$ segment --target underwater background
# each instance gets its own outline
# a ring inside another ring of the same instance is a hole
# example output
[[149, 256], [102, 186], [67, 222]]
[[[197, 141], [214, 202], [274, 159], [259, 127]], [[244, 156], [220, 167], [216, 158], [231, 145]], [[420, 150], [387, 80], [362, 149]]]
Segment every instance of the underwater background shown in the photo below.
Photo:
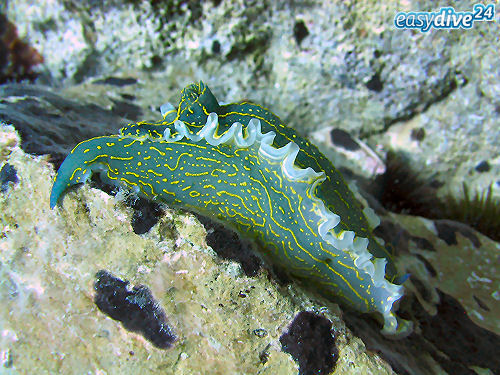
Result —
[[[433, 11], [452, 6], [456, 11], [471, 11], [476, 1], [182, 1], [4, 0], [0, 5], [0, 374], [500, 374], [500, 279], [499, 274], [500, 200], [500, 31], [497, 15], [493, 21], [475, 22], [471, 29], [418, 31], [395, 29], [394, 18], [398, 12]], [[77, 143], [93, 137], [114, 134], [131, 122], [161, 120], [160, 106], [168, 102], [178, 105], [182, 88], [203, 80], [222, 104], [248, 100], [270, 109], [299, 134], [309, 139], [342, 173], [351, 190], [382, 219], [373, 234], [394, 251], [398, 273], [408, 276], [397, 314], [413, 323], [412, 333], [398, 338], [383, 336], [377, 316], [363, 315], [318, 295], [277, 267], [261, 261], [248, 243], [211, 220], [114, 190], [97, 179], [68, 194], [60, 207], [50, 210], [49, 198], [56, 170]]]

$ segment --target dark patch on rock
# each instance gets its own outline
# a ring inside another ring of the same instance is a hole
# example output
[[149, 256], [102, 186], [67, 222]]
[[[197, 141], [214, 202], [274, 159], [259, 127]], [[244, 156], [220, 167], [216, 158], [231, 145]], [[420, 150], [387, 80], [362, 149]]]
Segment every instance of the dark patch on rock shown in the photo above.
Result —
[[303, 20], [296, 20], [296, 21], [293, 28], [293, 32], [296, 43], [300, 46], [300, 45], [304, 38], [305, 38], [309, 35], [309, 31], [305, 24]]
[[337, 129], [332, 129], [330, 133], [331, 140], [334, 144], [343, 148], [350, 151], [355, 151], [360, 149], [360, 147], [358, 143], [345, 131], [341, 129], [335, 128]]
[[[109, 195], [114, 196], [118, 193], [120, 188], [102, 181], [100, 177], [100, 173], [93, 173], [89, 180], [88, 179], [90, 187], [99, 189], [101, 190]], [[77, 187], [81, 186], [80, 184], [76, 184]]]
[[335, 345], [335, 340], [331, 331], [332, 323], [324, 317], [307, 311], [302, 311], [296, 316], [286, 332], [280, 337], [280, 341], [283, 351], [290, 354], [299, 365], [299, 375], [320, 374], [328, 374], [334, 369], [338, 356], [338, 350]]
[[419, 279], [415, 277], [410, 277], [411, 281], [420, 295], [425, 301], [430, 302], [432, 301], [432, 295], [431, 293], [424, 284]]
[[164, 60], [162, 56], [157, 55], [153, 55], [150, 59], [150, 62], [151, 66], [149, 69], [152, 71], [157, 71], [164, 68]]
[[381, 92], [383, 89], [383, 84], [380, 77], [380, 73], [379, 72], [375, 72], [377, 73], [374, 73], [370, 80], [366, 83], [366, 86], [369, 90], [377, 92]]
[[58, 168], [64, 159], [78, 143], [93, 137], [112, 134], [117, 134], [119, 129], [129, 122], [111, 112], [96, 105], [81, 103], [65, 99], [44, 87], [26, 84], [8, 84], [0, 86], [0, 118], [6, 123], [14, 126], [21, 136], [21, 147], [25, 152], [38, 155], [51, 154], [51, 162]]
[[251, 332], [258, 337], [262, 338], [266, 336], [267, 336], [268, 332], [264, 329], [260, 328], [259, 329], [255, 329]]
[[134, 212], [131, 221], [131, 225], [135, 234], [143, 234], [148, 232], [158, 221], [163, 214], [163, 210], [159, 204], [148, 200], [144, 198], [134, 196], [130, 196], [126, 201], [127, 206], [133, 208]]
[[154, 299], [151, 292], [146, 286], [142, 285], [134, 286], [131, 290], [128, 282], [115, 277], [107, 271], [101, 270], [96, 275], [96, 279], [94, 286], [96, 293], [94, 301], [100, 311], [101, 311], [113, 319], [121, 322], [124, 327], [128, 330], [142, 334], [146, 338], [156, 347], [162, 349], [170, 348], [176, 339], [174, 332], [167, 323], [166, 317], [163, 310]]
[[437, 272], [430, 262], [424, 257], [423, 256], [419, 254], [415, 254], [416, 258], [420, 260], [424, 265], [427, 271], [431, 276], [431, 277], [435, 277], [437, 276]]
[[413, 140], [420, 141], [421, 141], [425, 138], [426, 132], [425, 134], [425, 129], [421, 127], [417, 128], [415, 128], [411, 130], [410, 138]]
[[475, 167], [475, 170], [480, 173], [487, 172], [491, 170], [491, 166], [490, 165], [487, 161], [483, 160]]
[[473, 295], [473, 297], [476, 302], [480, 308], [486, 311], [490, 311], [490, 308], [480, 299], [477, 296]]
[[456, 236], [457, 232], [469, 239], [476, 248], [480, 247], [481, 243], [479, 239], [475, 234], [468, 226], [461, 223], [455, 222], [448, 220], [435, 220], [434, 225], [436, 229], [438, 237], [445, 241], [449, 245], [456, 245], [458, 244]]
[[129, 119], [133, 121], [137, 121], [141, 117], [143, 113], [142, 109], [138, 106], [128, 101], [124, 101], [112, 99], [111, 100], [113, 103], [111, 110], [115, 115]]
[[137, 98], [135, 97], [137, 96], [129, 94], [125, 93], [121, 93], [120, 96], [124, 99], [129, 101], [133, 101]]
[[435, 223], [435, 227], [438, 233], [437, 232], [438, 237], [442, 239], [444, 241], [449, 245], [454, 245], [458, 244], [455, 232], [456, 229], [445, 224], [439, 223]]
[[219, 41], [218, 40], [214, 40], [211, 47], [212, 53], [217, 54], [219, 54], [221, 51], [221, 45]]
[[250, 244], [240, 240], [239, 236], [235, 232], [228, 229], [221, 224], [217, 223], [210, 219], [199, 215], [196, 215], [207, 231], [207, 235], [206, 240], [208, 245], [212, 247], [217, 254], [222, 258], [237, 261], [241, 266], [244, 273], [248, 276], [256, 276], [262, 265], [262, 261], [260, 259], [254, 252]]
[[429, 186], [434, 189], [439, 189], [439, 188], [444, 186], [445, 184], [446, 183], [437, 179], [431, 179], [429, 182]]
[[11, 165], [7, 163], [1, 168], [0, 173], [0, 190], [3, 194], [4, 193], [8, 190], [10, 185], [13, 184], [17, 184], [18, 181], [17, 172], [14, 166]]
[[[437, 314], [432, 316], [426, 312], [414, 296], [404, 296], [400, 305], [400, 315], [407, 319], [412, 319], [419, 328], [406, 338], [396, 340], [385, 337], [380, 332], [380, 324], [372, 317], [351, 312], [343, 315], [346, 325], [352, 330], [354, 334], [362, 339], [368, 350], [375, 352], [388, 362], [396, 373], [402, 375], [420, 375], [429, 373], [429, 368], [435, 368], [434, 372], [441, 372], [451, 374], [463, 374], [478, 375], [468, 367], [473, 366], [488, 368], [494, 373], [500, 373], [500, 358], [496, 353], [500, 344], [500, 336], [478, 326], [469, 319], [465, 311], [453, 297], [438, 291], [440, 302], [437, 307]], [[442, 371], [436, 368], [436, 363], [440, 366]]]
[[96, 80], [92, 83], [99, 84], [104, 84], [116, 86], [121, 87], [129, 85], [136, 84], [137, 82], [137, 78], [127, 77], [124, 78], [111, 76], [103, 79], [100, 79]]
[[269, 358], [269, 354], [270, 356], [269, 350], [271, 346], [271, 344], [268, 344], [259, 354], [259, 359], [262, 364], [268, 363], [267, 362]]
[[428, 251], [432, 251], [435, 252], [436, 250], [431, 242], [425, 238], [421, 237], [414, 236], [410, 236], [410, 240], [415, 243], [415, 244], [419, 249], [423, 249]]
[[477, 325], [468, 317], [466, 312], [459, 302], [451, 296], [439, 291], [438, 290], [441, 303], [437, 307], [437, 314], [427, 319], [422, 319], [420, 325], [424, 336], [451, 359], [468, 366], [476, 366], [488, 368], [494, 373], [500, 373], [500, 356], [498, 356], [498, 348], [500, 348], [500, 336], [497, 335]]
[[[300, 278], [298, 275], [295, 277], [291, 275], [290, 270], [281, 265], [274, 263], [270, 262], [264, 265], [265, 267], [269, 267], [270, 274], [273, 278], [278, 284], [278, 285], [282, 287], [291, 284], [295, 282], [299, 282]], [[307, 283], [301, 283], [306, 288], [308, 287]]]

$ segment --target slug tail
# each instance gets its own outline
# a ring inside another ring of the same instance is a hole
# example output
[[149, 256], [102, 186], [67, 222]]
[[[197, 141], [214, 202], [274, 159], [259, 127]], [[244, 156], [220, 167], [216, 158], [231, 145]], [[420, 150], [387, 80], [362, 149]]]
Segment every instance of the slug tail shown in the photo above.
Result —
[[103, 154], [101, 144], [113, 144], [117, 138], [116, 136], [109, 136], [107, 137], [97, 137], [80, 143], [74, 148], [61, 165], [56, 175], [50, 196], [50, 208], [52, 209], [59, 203], [61, 203], [63, 197], [72, 186], [79, 185], [85, 183], [95, 170], [100, 168], [98, 163], [109, 156]]

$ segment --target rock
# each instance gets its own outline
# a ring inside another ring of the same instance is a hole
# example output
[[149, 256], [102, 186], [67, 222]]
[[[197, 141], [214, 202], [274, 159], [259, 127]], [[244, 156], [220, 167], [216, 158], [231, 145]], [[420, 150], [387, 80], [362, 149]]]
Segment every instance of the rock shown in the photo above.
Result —
[[[336, 345], [340, 353], [350, 352], [366, 374], [394, 373], [376, 354], [367, 352], [364, 346], [353, 338], [340, 319], [338, 308], [333, 304], [322, 305], [294, 287], [280, 287], [262, 271], [255, 277], [246, 277], [237, 263], [221, 260], [205, 242], [205, 230], [193, 215], [167, 210], [159, 222], [146, 234], [136, 235], [131, 226], [132, 212], [120, 200], [87, 185], [66, 197], [63, 206], [51, 211], [47, 203], [54, 171], [46, 156], [32, 156], [24, 153], [20, 147], [20, 141], [13, 127], [3, 124], [0, 128], [0, 163], [8, 163], [16, 169], [19, 180], [6, 194], [0, 193], [1, 234], [0, 239], [0, 298], [2, 302], [0, 314], [3, 373], [57, 373], [72, 374], [98, 372], [129, 374], [162, 372], [189, 373], [237, 373], [290, 374], [296, 372], [297, 366], [291, 356], [281, 351], [279, 338], [298, 312], [307, 311], [317, 312], [331, 321], [337, 338]], [[178, 339], [167, 351], [157, 348], [139, 333], [127, 331], [120, 323], [107, 317], [94, 303], [94, 288], [95, 274], [104, 269], [123, 279], [130, 280], [132, 285], [146, 285], [162, 309]], [[354, 373], [351, 363], [340, 357], [334, 373]], [[264, 336], [252, 333], [258, 329], [267, 331]]]
[[[497, 51], [499, 47], [497, 22], [475, 22], [472, 29], [448, 32], [435, 30], [425, 33], [395, 29], [393, 16], [400, 11], [434, 10], [436, 6], [432, 1], [411, 3], [364, 1], [346, 2], [311, 2], [306, 8], [294, 3], [213, 1], [201, 3], [176, 1], [158, 2], [107, 1], [101, 4], [93, 1], [52, 2], [38, 7], [27, 0], [21, 0], [6, 8], [8, 17], [15, 22], [19, 30], [44, 57], [45, 70], [39, 82], [66, 86], [91, 80], [132, 77], [141, 83], [133, 89], [141, 108], [161, 106], [181, 89], [193, 81], [203, 80], [211, 87], [217, 97], [229, 101], [249, 99], [270, 108], [304, 135], [330, 127], [342, 129], [370, 144], [375, 151], [383, 154], [385, 148], [408, 151], [415, 164], [424, 166], [444, 182], [443, 192], [458, 193], [462, 181], [469, 180], [473, 190], [485, 188], [498, 177], [500, 165], [496, 151], [500, 142], [496, 124], [499, 92]], [[473, 168], [484, 159], [491, 164], [490, 172], [480, 174]], [[475, 2], [460, 3], [456, 11], [470, 11]], [[420, 129], [425, 129], [426, 136], [421, 139], [410, 136]], [[500, 185], [494, 185], [493, 195], [500, 198]]]
[[[339, 308], [305, 292], [295, 283], [285, 286], [267, 278], [259, 260], [250, 255], [230, 254], [243, 246], [221, 240], [228, 235], [210, 235], [209, 241], [215, 252], [205, 245], [205, 231], [193, 216], [169, 210], [131, 208], [122, 192], [115, 198], [88, 186], [65, 199], [64, 209], [49, 211], [47, 201], [53, 170], [46, 156], [31, 156], [49, 154], [56, 166], [79, 140], [112, 133], [131, 120], [158, 120], [158, 108], [167, 101], [178, 103], [179, 90], [198, 79], [206, 82], [221, 101], [230, 102], [248, 99], [272, 109], [287, 124], [313, 139], [349, 179], [359, 173], [369, 183], [385, 169], [383, 162], [386, 151], [405, 151], [413, 167], [441, 183], [440, 194], [460, 194], [464, 182], [471, 191], [484, 191], [491, 183], [493, 197], [500, 198], [499, 119], [499, 22], [477, 22], [468, 30], [422, 32], [396, 29], [392, 24], [397, 11], [437, 10], [435, 2], [381, 2], [371, 1], [287, 3], [213, 1], [209, 2], [63, 1], [38, 2], [20, 0], [6, 4], [5, 14], [18, 30], [18, 37], [45, 59], [36, 85], [0, 85], [0, 120], [16, 127], [22, 138], [21, 151], [16, 133], [3, 127], [0, 167], [11, 165], [19, 182], [8, 182], [0, 198], [2, 221], [0, 278], [2, 283], [2, 326], [7, 334], [1, 338], [5, 371], [80, 373], [101, 370], [111, 373], [174, 371], [181, 373], [203, 372], [208, 366], [215, 372], [296, 373], [299, 367], [280, 347], [278, 339], [301, 310], [320, 313], [332, 322], [339, 356], [334, 373], [389, 373], [412, 374], [500, 372], [497, 356], [489, 351], [499, 346], [497, 243], [456, 222], [387, 213], [374, 199], [368, 199], [383, 219], [378, 235], [395, 247], [400, 268], [410, 275], [400, 310], [416, 323], [414, 335], [392, 342], [379, 335], [377, 322], [346, 311], [341, 317]], [[179, 339], [170, 350], [159, 351], [137, 333], [131, 333], [99, 312], [92, 302], [94, 275], [102, 268], [134, 286], [145, 285], [160, 304]], [[461, 2], [454, 10], [469, 11], [476, 2]], [[128, 361], [114, 361], [115, 354]]]

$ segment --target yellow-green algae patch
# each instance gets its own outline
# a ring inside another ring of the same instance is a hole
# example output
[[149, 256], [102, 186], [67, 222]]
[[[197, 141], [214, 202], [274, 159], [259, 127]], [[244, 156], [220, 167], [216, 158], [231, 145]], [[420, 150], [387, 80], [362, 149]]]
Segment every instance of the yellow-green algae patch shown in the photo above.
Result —
[[[68, 374], [98, 373], [119, 374], [147, 374], [164, 373], [187, 374], [296, 374], [298, 367], [288, 354], [282, 352], [278, 339], [295, 315], [302, 310], [320, 311], [334, 323], [340, 357], [333, 374], [393, 374], [389, 366], [374, 354], [366, 352], [361, 340], [353, 338], [337, 315], [335, 305], [323, 308], [306, 297], [297, 288], [281, 289], [263, 273], [255, 278], [244, 277], [237, 264], [221, 260], [205, 243], [205, 230], [192, 215], [169, 211], [147, 235], [135, 235], [130, 225], [131, 212], [120, 201], [86, 185], [64, 201], [63, 207], [51, 211], [47, 202], [54, 174], [48, 158], [26, 155], [19, 147], [19, 140], [13, 128], [2, 126], [0, 130], [0, 164], [7, 162], [16, 168], [19, 182], [0, 197], [1, 234], [0, 239], [1, 327], [0, 346], [5, 373]], [[169, 321], [179, 339], [170, 350], [157, 349], [138, 334], [126, 331], [120, 324], [101, 313], [93, 303], [93, 287], [95, 272], [105, 269], [135, 285], [143, 283], [148, 286], [165, 311]], [[267, 362], [261, 363], [259, 356], [269, 344]], [[268, 333], [261, 338], [252, 332], [262, 328]], [[238, 294], [248, 290], [244, 299]]]

